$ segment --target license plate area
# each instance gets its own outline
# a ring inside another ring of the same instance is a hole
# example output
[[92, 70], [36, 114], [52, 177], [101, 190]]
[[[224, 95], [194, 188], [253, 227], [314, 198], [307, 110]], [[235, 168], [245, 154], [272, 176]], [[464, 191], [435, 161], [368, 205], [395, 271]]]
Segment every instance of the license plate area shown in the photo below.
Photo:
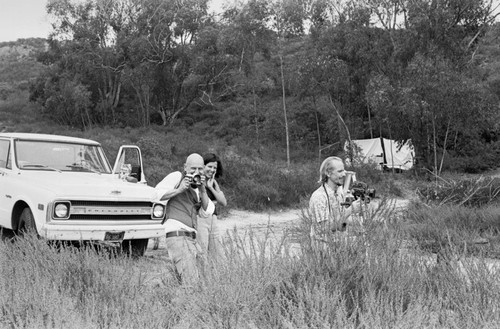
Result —
[[105, 232], [104, 242], [105, 241], [123, 241], [125, 232], [123, 231], [121, 232]]

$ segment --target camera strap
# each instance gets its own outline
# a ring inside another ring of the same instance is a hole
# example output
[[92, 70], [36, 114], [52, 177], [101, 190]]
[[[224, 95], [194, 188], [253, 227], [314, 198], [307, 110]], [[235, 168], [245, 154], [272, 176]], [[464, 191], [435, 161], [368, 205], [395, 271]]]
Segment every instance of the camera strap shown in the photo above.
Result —
[[[328, 204], [328, 208], [330, 219], [332, 216], [332, 211], [331, 204], [330, 200], [329, 195], [325, 186], [325, 183], [323, 183], [322, 186], [326, 195]], [[336, 196], [336, 192], [334, 192], [335, 194]]]
[[[322, 185], [327, 198], [328, 205], [329, 217], [332, 220], [339, 220], [332, 217], [332, 209], [329, 195], [325, 186], [325, 183], [322, 184]], [[333, 232], [340, 231], [345, 231], [346, 229], [347, 223], [343, 222], [342, 222], [340, 228], [335, 228], [334, 227]], [[338, 200], [338, 196], [337, 192], [334, 192], [334, 195], [336, 199], [337, 202]], [[340, 211], [342, 212], [342, 207]]]

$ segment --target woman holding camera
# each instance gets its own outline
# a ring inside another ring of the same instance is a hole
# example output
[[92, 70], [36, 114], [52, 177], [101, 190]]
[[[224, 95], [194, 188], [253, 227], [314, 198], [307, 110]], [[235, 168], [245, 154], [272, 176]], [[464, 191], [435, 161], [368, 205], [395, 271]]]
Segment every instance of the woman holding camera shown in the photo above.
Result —
[[198, 221], [198, 239], [203, 249], [209, 254], [219, 257], [223, 255], [220, 233], [217, 223], [218, 219], [217, 217], [220, 206], [227, 206], [227, 201], [216, 179], [224, 174], [220, 158], [216, 155], [212, 153], [208, 153], [203, 156], [205, 167], [204, 173], [206, 180], [206, 187], [208, 196], [216, 206], [216, 209], [213, 215]]

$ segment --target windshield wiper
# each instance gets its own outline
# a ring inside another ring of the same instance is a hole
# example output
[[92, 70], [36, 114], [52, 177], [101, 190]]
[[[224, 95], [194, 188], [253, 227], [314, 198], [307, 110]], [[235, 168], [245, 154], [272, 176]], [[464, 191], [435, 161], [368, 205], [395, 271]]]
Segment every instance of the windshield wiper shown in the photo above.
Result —
[[71, 165], [66, 165], [67, 168], [71, 168], [80, 169], [86, 170], [90, 172], [99, 174], [99, 175], [103, 174], [99, 171], [95, 170], [91, 168], [89, 168], [79, 164], [73, 164]]
[[56, 168], [55, 168], [40, 164], [25, 164], [23, 165], [22, 165], [21, 169], [32, 167], [33, 168], [39, 168], [46, 169], [59, 172], [61, 173], [62, 171]]

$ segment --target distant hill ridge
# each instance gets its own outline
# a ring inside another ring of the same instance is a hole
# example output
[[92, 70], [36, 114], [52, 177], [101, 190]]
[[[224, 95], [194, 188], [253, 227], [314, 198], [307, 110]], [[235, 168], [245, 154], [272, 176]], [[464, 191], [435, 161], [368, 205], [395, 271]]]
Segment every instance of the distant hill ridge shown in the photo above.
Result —
[[49, 48], [46, 39], [40, 38], [30, 38], [28, 39], [18, 39], [17, 41], [9, 42], [0, 42], [0, 61], [19, 60], [25, 60], [34, 59], [35, 54], [41, 51], [45, 51]]
[[40, 38], [31, 38], [27, 39], [20, 39], [10, 42], [0, 42], [0, 100], [5, 100], [11, 94], [21, 91], [28, 91], [29, 80], [37, 77], [46, 68], [43, 64], [36, 61], [37, 53], [48, 50], [48, 43], [46, 39]]

